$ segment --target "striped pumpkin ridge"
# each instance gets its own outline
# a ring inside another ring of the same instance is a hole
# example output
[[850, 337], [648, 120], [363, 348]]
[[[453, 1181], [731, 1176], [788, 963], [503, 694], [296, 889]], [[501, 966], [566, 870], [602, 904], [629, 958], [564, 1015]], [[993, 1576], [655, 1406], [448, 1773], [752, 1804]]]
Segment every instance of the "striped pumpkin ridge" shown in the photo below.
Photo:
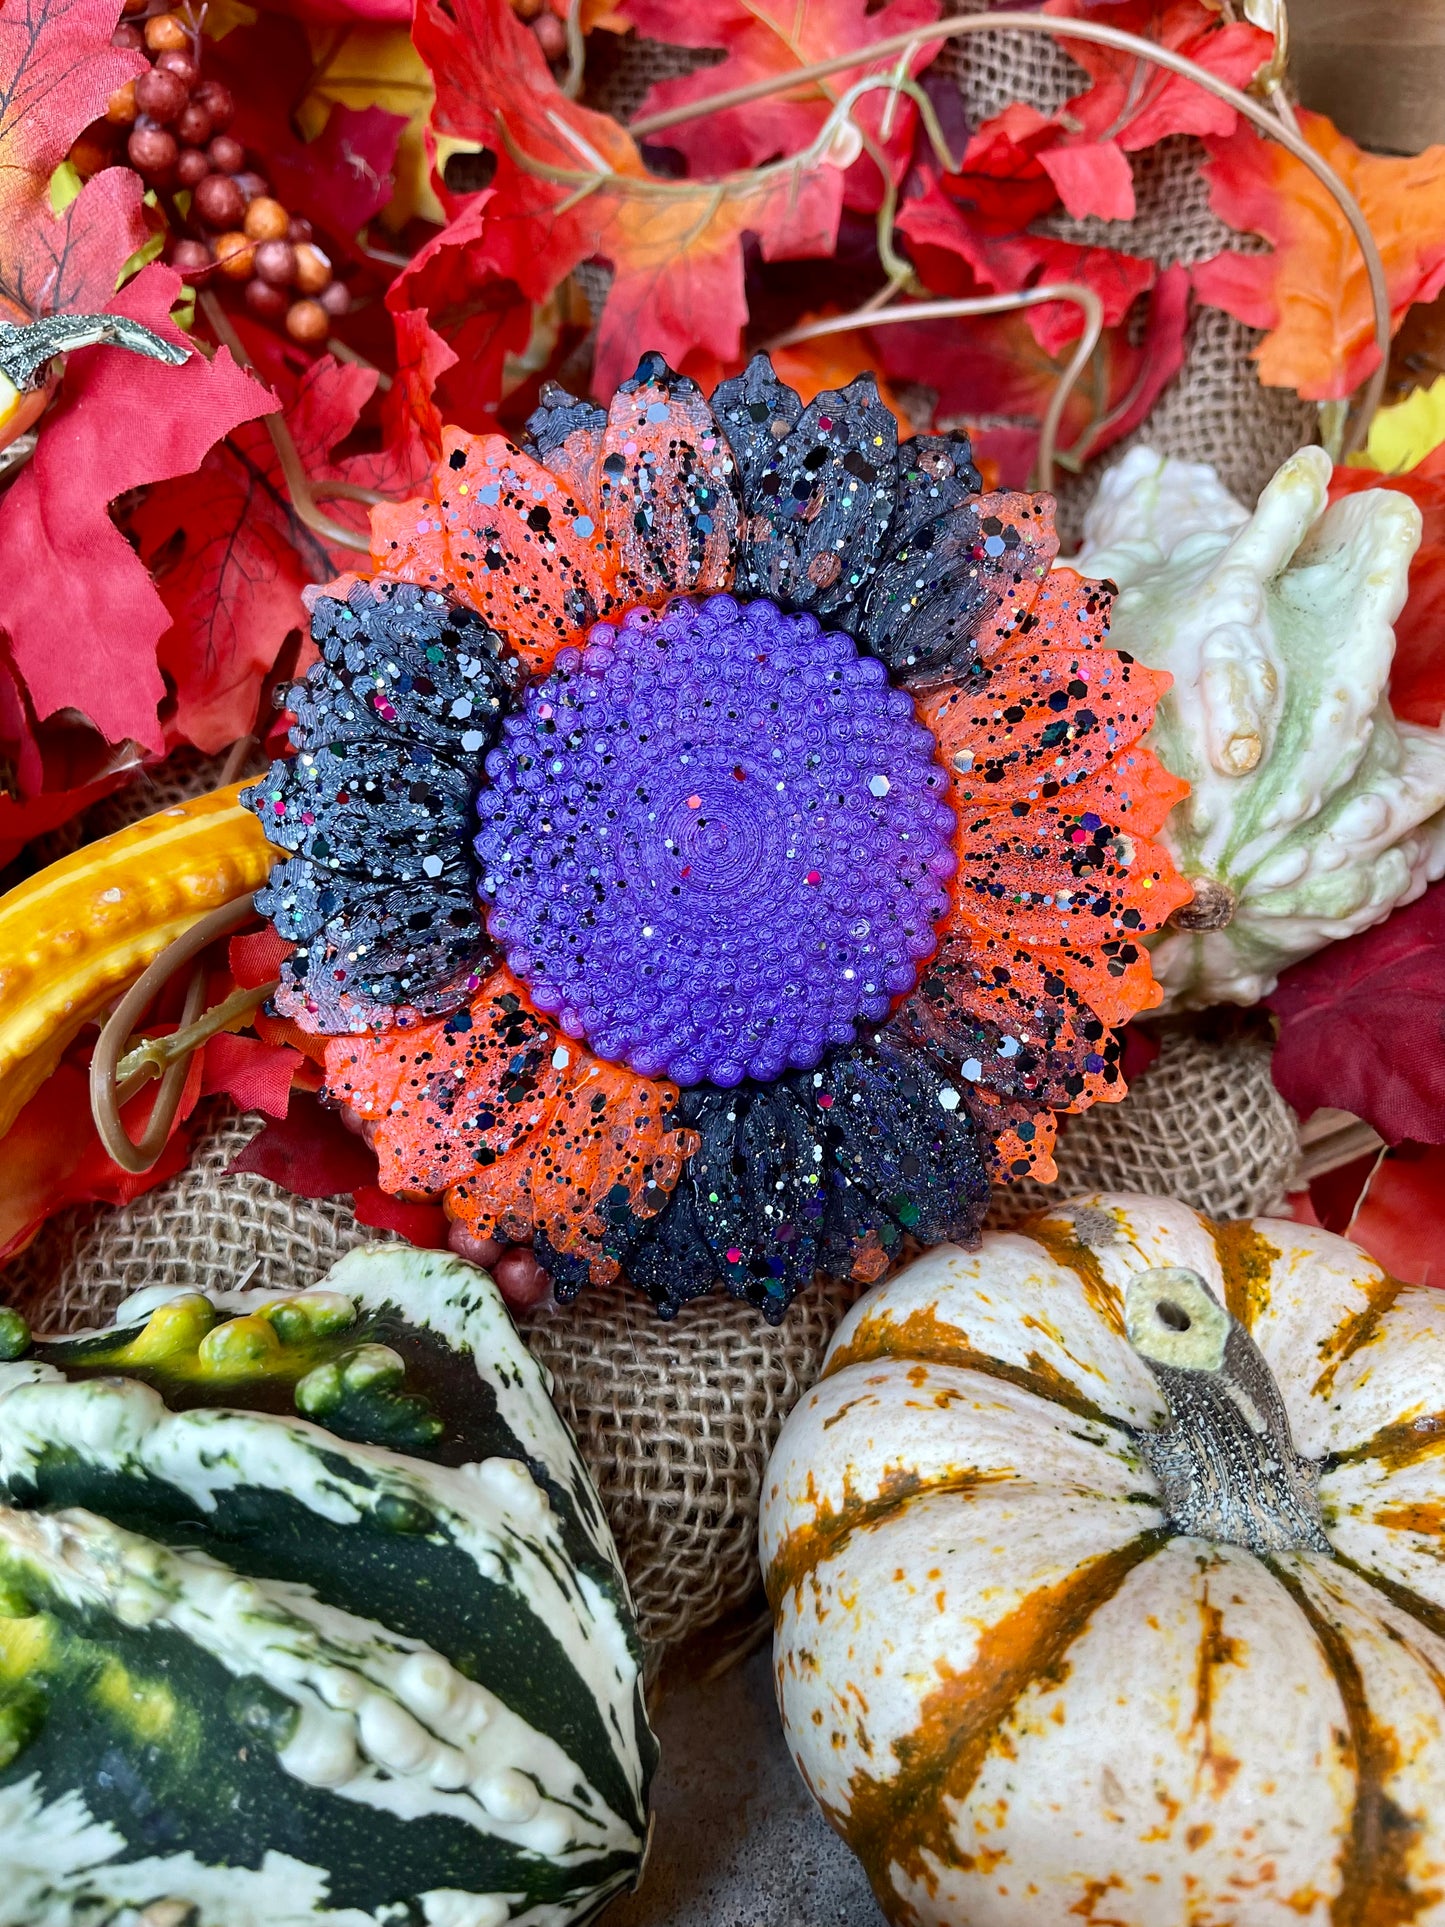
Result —
[[[789, 1746], [820, 1807], [862, 1860], [886, 1916], [909, 1927], [1293, 1927], [1443, 1927], [1445, 1900], [1445, 1298], [1397, 1283], [1345, 1240], [1282, 1221], [1217, 1226], [1181, 1204], [1099, 1195], [1062, 1206], [1011, 1234], [987, 1234], [978, 1253], [937, 1248], [858, 1302], [835, 1335], [820, 1381], [785, 1424], [765, 1481], [761, 1545], [774, 1613], [776, 1686]], [[1140, 1309], [1166, 1298], [1188, 1335], [1143, 1331]]]
[[565, 1925], [589, 1919], [640, 1870], [655, 1749], [640, 1698], [641, 1651], [612, 1541], [575, 1449], [487, 1274], [447, 1255], [379, 1245], [350, 1253], [314, 1293], [140, 1294], [112, 1331], [36, 1345], [0, 1369], [0, 1924], [128, 1923], [157, 1902], [192, 1908], [203, 1927]]

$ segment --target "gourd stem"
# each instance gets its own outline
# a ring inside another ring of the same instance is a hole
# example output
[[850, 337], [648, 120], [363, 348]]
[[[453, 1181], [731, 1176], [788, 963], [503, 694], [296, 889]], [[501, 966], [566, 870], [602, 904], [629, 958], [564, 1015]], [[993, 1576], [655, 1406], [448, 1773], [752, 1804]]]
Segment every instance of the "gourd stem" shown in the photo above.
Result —
[[[132, 1139], [119, 1114], [118, 1069], [135, 1027], [149, 1004], [176, 972], [218, 938], [240, 927], [255, 915], [249, 892], [203, 917], [166, 947], [120, 1000], [99, 1034], [90, 1063], [90, 1093], [92, 1116], [107, 1153], [123, 1169], [138, 1176], [155, 1165], [169, 1137], [184, 1090], [191, 1051], [166, 1066], [145, 1130], [139, 1141]], [[192, 975], [179, 1025], [183, 1032], [198, 1022], [205, 990], [205, 971], [198, 970]]]
[[1179, 75], [1222, 100], [1269, 138], [1274, 139], [1315, 176], [1343, 213], [1363, 259], [1373, 310], [1378, 363], [1363, 391], [1361, 405], [1342, 452], [1346, 455], [1362, 443], [1383, 395], [1390, 355], [1392, 310], [1383, 261], [1363, 209], [1339, 174], [1272, 108], [1253, 99], [1183, 55], [1157, 43], [1101, 22], [1013, 12], [984, 12], [948, 19], [885, 36], [870, 44], [766, 79], [696, 99], [630, 121], [628, 130], [637, 140], [682, 122], [739, 105], [927, 44], [977, 32], [1010, 31], [1048, 33], [1059, 39], [1077, 39], [1122, 51]]
[[1265, 1358], [1244, 1326], [1213, 1298], [1199, 1274], [1180, 1268], [1156, 1268], [1136, 1275], [1128, 1285], [1125, 1308], [1127, 1336], [1157, 1380], [1170, 1408], [1167, 1426], [1138, 1434], [1141, 1451], [1160, 1486], [1164, 1508], [1180, 1532], [1212, 1541], [1237, 1544], [1258, 1553], [1291, 1550], [1331, 1553], [1319, 1509], [1318, 1466], [1295, 1453], [1282, 1395]]

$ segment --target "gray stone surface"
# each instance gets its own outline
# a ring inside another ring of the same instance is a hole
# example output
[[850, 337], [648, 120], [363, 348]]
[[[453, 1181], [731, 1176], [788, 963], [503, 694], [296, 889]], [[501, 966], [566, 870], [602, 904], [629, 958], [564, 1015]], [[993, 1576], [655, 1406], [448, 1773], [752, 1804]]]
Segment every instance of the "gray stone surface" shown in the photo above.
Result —
[[681, 1686], [666, 1696], [655, 1721], [664, 1754], [655, 1791], [656, 1829], [642, 1891], [608, 1909], [602, 1927], [883, 1927], [883, 1920], [858, 1864], [818, 1813], [785, 1748], [772, 1691], [768, 1645], [718, 1680]]

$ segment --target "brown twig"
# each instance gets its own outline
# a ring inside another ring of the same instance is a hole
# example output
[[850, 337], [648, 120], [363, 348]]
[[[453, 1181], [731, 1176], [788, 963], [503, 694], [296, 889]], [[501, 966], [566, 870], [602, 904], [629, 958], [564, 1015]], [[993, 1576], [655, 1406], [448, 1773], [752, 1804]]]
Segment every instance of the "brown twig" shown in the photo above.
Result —
[[114, 1072], [116, 1106], [123, 1106], [147, 1081], [163, 1075], [171, 1066], [188, 1059], [215, 1034], [237, 1028], [258, 1009], [280, 985], [277, 978], [258, 986], [239, 989], [189, 1023], [164, 1036], [145, 1039], [121, 1057]]
[[1172, 49], [1100, 22], [1003, 11], [965, 15], [896, 33], [855, 50], [638, 118], [629, 123], [629, 131], [637, 140], [680, 123], [755, 101], [938, 40], [979, 32], [1006, 31], [1040, 32], [1109, 47], [1165, 68], [1226, 102], [1260, 131], [1281, 144], [1325, 186], [1344, 215], [1363, 258], [1374, 314], [1378, 364], [1363, 389], [1360, 406], [1343, 451], [1347, 453], [1362, 443], [1384, 392], [1391, 342], [1391, 303], [1379, 248], [1360, 205], [1342, 179], [1274, 109], [1246, 95]]
[[[171, 943], [154, 960], [121, 999], [102, 1028], [93, 1051], [90, 1068], [90, 1100], [95, 1125], [109, 1156], [125, 1170], [138, 1176], [153, 1167], [168, 1140], [182, 1097], [191, 1051], [166, 1065], [148, 1123], [139, 1141], [131, 1139], [118, 1109], [133, 1090], [122, 1093], [118, 1076], [121, 1060], [131, 1046], [132, 1032], [154, 998], [176, 973], [218, 938], [240, 927], [254, 916], [251, 896], [247, 893], [201, 918]], [[182, 1032], [200, 1020], [205, 987], [204, 971], [198, 969], [192, 974], [179, 1024]]]
[[[369, 538], [333, 521], [318, 508], [311, 483], [282, 414], [278, 411], [263, 418], [275, 449], [295, 512], [305, 525], [324, 540], [337, 546], [370, 554]], [[197, 301], [215, 334], [241, 367], [252, 366], [240, 338], [215, 295], [208, 290], [197, 290]]]

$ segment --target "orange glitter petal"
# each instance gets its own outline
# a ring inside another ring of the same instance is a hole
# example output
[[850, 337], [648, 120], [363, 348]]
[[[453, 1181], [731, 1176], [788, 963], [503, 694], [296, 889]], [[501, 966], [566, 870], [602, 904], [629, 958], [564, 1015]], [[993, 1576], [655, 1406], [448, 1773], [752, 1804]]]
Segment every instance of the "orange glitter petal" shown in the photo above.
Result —
[[[976, 573], [989, 593], [975, 630], [979, 660], [991, 664], [1035, 604], [1060, 544], [1055, 525], [1055, 504], [1052, 495], [999, 491], [981, 496], [975, 505], [980, 530]], [[994, 542], [1002, 545], [991, 553]]]
[[657, 603], [676, 593], [721, 591], [731, 584], [741, 510], [734, 459], [706, 401], [693, 383], [668, 372], [665, 377], [623, 384], [611, 401], [599, 475], [602, 523], [615, 564], [618, 595], [626, 603]]
[[[1050, 650], [1007, 662], [985, 676], [929, 696], [919, 703], [920, 720], [935, 734], [942, 761], [951, 769], [960, 807], [1003, 806], [1045, 791], [1051, 794], [1087, 780], [1146, 732], [1153, 720], [1157, 698], [1149, 673], [1120, 666], [1112, 651], [1094, 655]], [[1057, 695], [1069, 699], [1067, 708], [1050, 700]]]
[[650, 1218], [663, 1208], [683, 1166], [701, 1142], [695, 1131], [665, 1127], [664, 1120], [678, 1100], [677, 1087], [664, 1081], [647, 1079], [585, 1053], [580, 1076], [563, 1094], [542, 1133], [528, 1150], [534, 1223], [560, 1252], [588, 1260], [594, 1282], [616, 1277], [619, 1259], [606, 1249], [610, 1234], [622, 1230], [630, 1218]]
[[428, 499], [373, 511], [372, 554], [378, 570], [388, 576], [453, 591], [491, 624], [535, 673], [548, 668], [559, 649], [616, 608], [612, 588], [615, 566], [594, 511], [590, 513], [554, 475], [498, 434], [475, 438], [451, 428], [444, 432], [442, 455]]
[[[1028, 1178], [1040, 1183], [1053, 1183], [1058, 1175], [1053, 1155], [1057, 1138], [1057, 1121], [1054, 1112], [987, 1092], [970, 1089], [967, 1103], [989, 1157], [990, 1175], [994, 1182], [1007, 1184]], [[1122, 1084], [1116, 1095], [1124, 1095]]]
[[[893, 1027], [903, 1036], [954, 1063], [969, 1066], [965, 1074], [977, 1089], [1008, 1093], [1033, 1106], [1075, 1111], [1122, 1094], [1118, 1046], [1106, 1021], [1078, 991], [1059, 965], [1060, 952], [1037, 952], [978, 929], [947, 936], [912, 994], [893, 1016]], [[1131, 957], [1143, 958], [1142, 946], [1130, 946]]]
[[664, 1124], [679, 1098], [676, 1087], [600, 1061], [532, 1010], [518, 981], [500, 969], [463, 1012], [398, 1027], [368, 1038], [333, 1038], [326, 1047], [327, 1095], [372, 1122], [382, 1188], [395, 1195], [442, 1194], [449, 1213], [480, 1238], [527, 1239], [542, 1229], [558, 1251], [586, 1259], [597, 1281], [616, 1276], [618, 1261], [607, 1249], [609, 1235], [633, 1219], [660, 1212], [698, 1141], [696, 1133]]
[[[1085, 577], [1071, 567], [1050, 567], [1036, 596], [1011, 624], [994, 659], [1002, 661], [1023, 650], [1060, 648], [1089, 651], [1108, 649], [1108, 625], [1116, 592], [1112, 585], [1098, 579]], [[1167, 688], [1173, 680], [1167, 673], [1141, 670], [1141, 674], [1163, 675], [1162, 687]]]
[[1103, 1023], [1115, 1028], [1161, 1003], [1164, 992], [1153, 978], [1148, 951], [1142, 942], [1128, 934], [1084, 951], [1044, 945], [1017, 945], [1027, 964], [1063, 979], [1070, 995], [1088, 1006]]
[[464, 1012], [365, 1038], [336, 1038], [327, 1047], [328, 1094], [374, 1124], [373, 1139], [383, 1190], [435, 1193], [510, 1155], [545, 1122], [565, 1084], [564, 1072], [553, 1063], [556, 1034], [525, 1005], [519, 985], [500, 970]]

